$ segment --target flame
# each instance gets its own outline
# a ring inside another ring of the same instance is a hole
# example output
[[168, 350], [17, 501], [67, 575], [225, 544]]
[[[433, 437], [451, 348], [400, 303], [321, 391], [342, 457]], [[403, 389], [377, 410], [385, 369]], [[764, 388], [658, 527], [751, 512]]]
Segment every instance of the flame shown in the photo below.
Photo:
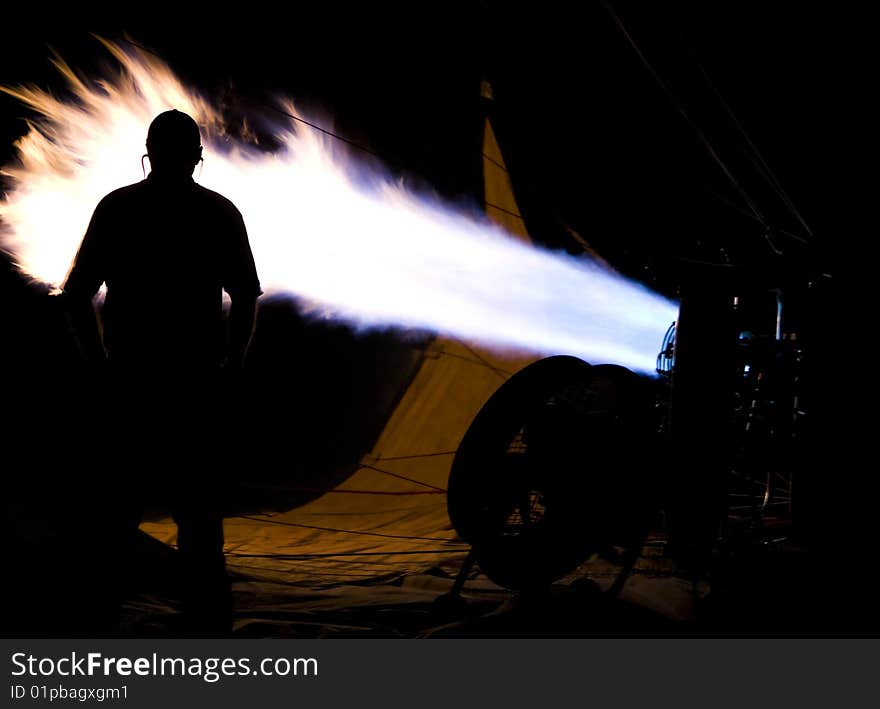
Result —
[[[63, 282], [95, 205], [108, 191], [141, 179], [140, 159], [149, 122], [160, 112], [174, 107], [192, 115], [202, 128], [205, 163], [199, 182], [231, 199], [243, 213], [264, 291], [296, 297], [306, 312], [344, 321], [357, 328], [398, 327], [423, 329], [473, 340], [498, 349], [517, 349], [547, 354], [570, 353], [594, 361], [616, 362], [643, 372], [652, 372], [662, 336], [678, 311], [675, 304], [641, 286], [580, 259], [535, 248], [513, 238], [485, 218], [468, 215], [406, 189], [403, 184], [370, 170], [343, 155], [331, 138], [291, 119], [276, 130], [277, 148], [269, 152], [248, 141], [228, 136], [222, 112], [179, 80], [164, 62], [142, 51], [101, 40], [120, 65], [115, 73], [91, 82], [80, 77], [58, 56], [53, 61], [69, 87], [71, 98], [59, 98], [37, 87], [1, 87], [39, 115], [17, 144], [18, 162], [2, 169], [11, 186], [0, 203], [0, 243], [27, 276], [57, 286]], [[286, 112], [298, 116], [291, 100], [281, 102]]]

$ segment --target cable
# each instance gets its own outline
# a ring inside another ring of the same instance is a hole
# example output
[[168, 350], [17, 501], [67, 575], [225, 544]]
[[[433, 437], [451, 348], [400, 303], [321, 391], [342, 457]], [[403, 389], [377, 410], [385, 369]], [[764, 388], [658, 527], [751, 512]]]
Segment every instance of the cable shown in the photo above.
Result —
[[524, 220], [524, 217], [520, 214], [511, 210], [505, 208], [493, 203], [488, 202], [484, 202], [485, 206], [491, 208], [495, 209], [502, 212], [514, 217]]
[[709, 154], [713, 158], [729, 181], [741, 196], [758, 221], [769, 228], [763, 215], [749, 195], [736, 179], [730, 169], [717, 153], [714, 147], [702, 130], [690, 116], [679, 99], [674, 94], [648, 60], [630, 34], [620, 18], [607, 0], [599, 0], [609, 14], [635, 52], [642, 63], [687, 123], [694, 129], [698, 138]]
[[446, 493], [446, 489], [396, 473], [372, 465], [361, 463], [359, 467], [364, 468], [406, 481], [429, 488], [429, 489], [441, 492]]
[[[428, 488], [427, 490], [409, 491], [402, 490], [392, 491], [354, 489], [322, 488], [291, 486], [248, 484], [241, 484], [243, 488], [313, 494], [348, 494], [390, 496], [436, 495], [448, 493], [446, 489], [366, 463], [361, 462], [354, 464], [360, 469], [367, 469]], [[440, 452], [390, 457], [385, 458], [381, 457], [375, 459], [376, 462], [418, 459], [455, 455], [458, 451], [442, 451]]]
[[[738, 206], [725, 197], [709, 189], [705, 189], [705, 192], [716, 199], [745, 217], [757, 221], [754, 215]], [[782, 234], [802, 244], [809, 244], [809, 241], [803, 237], [781, 228], [775, 228], [774, 231]]]
[[381, 154], [367, 147], [352, 140], [348, 139], [321, 127], [285, 110], [270, 104], [262, 104], [266, 107], [294, 120], [302, 123], [320, 132], [336, 139], [383, 160], [385, 160]]
[[244, 519], [252, 521], [309, 529], [320, 531], [386, 538], [418, 541], [422, 540], [440, 542], [445, 544], [463, 546], [468, 546], [466, 543], [453, 540], [449, 540], [440, 538], [402, 535], [395, 535], [383, 533], [357, 530], [349, 530], [309, 525], [299, 523], [287, 522], [264, 517], [262, 518], [249, 515], [238, 515], [233, 518]]
[[369, 490], [352, 489], [324, 488], [296, 487], [292, 486], [249, 486], [260, 489], [269, 489], [287, 492], [305, 493], [312, 494], [348, 494], [369, 495], [392, 496], [431, 495], [438, 494], [444, 494], [446, 490], [437, 489], [413, 491], [391, 491]]
[[464, 549], [437, 549], [435, 550], [417, 550], [395, 551], [367, 552], [360, 551], [346, 552], [313, 553], [293, 554], [279, 554], [278, 557], [292, 560], [316, 558], [350, 556], [385, 556], [408, 555], [461, 554]]
[[442, 350], [439, 350], [435, 352], [437, 356], [444, 356], [454, 358], [489, 369], [499, 376], [501, 379], [506, 381], [513, 374], [480, 360], [467, 357], [466, 356]]
[[232, 561], [227, 563], [230, 567], [241, 569], [250, 569], [263, 572], [288, 573], [302, 569], [305, 575], [310, 574], [316, 576], [325, 577], [329, 576], [345, 578], [368, 579], [379, 579], [389, 575], [398, 575], [412, 572], [409, 569], [399, 568], [381, 575], [369, 572], [361, 573], [355, 570], [344, 570], [340, 571], [320, 570], [309, 567], [304, 568], [298, 565], [295, 567], [267, 567], [250, 565]]
[[[487, 360], [478, 352], [465, 342], [459, 338], [451, 338], [457, 342], [476, 358], [477, 362], [494, 372], [505, 381], [511, 377], [513, 373], [509, 371], [492, 364]], [[450, 353], [446, 353], [452, 356], [457, 356]]]
[[[386, 160], [381, 154], [356, 142], [341, 136], [280, 108], [268, 104], [264, 104], [269, 108], [285, 116], [302, 123], [327, 135], [383, 160]], [[502, 212], [519, 219], [524, 219], [521, 214], [489, 202], [485, 202], [485, 206]], [[484, 154], [482, 155], [503, 169], [508, 170], [502, 165]]]
[[482, 152], [482, 157], [495, 165], [504, 171], [509, 173], [509, 169], [501, 162], [492, 157], [485, 152]]
[[702, 64], [698, 60], [697, 65], [710, 88], [726, 111], [751, 150], [754, 157], [759, 163], [759, 171], [776, 191], [778, 195], [802, 226], [810, 237], [814, 237], [813, 232], [800, 213], [763, 156], [733, 111], [709, 76]]
[[431, 453], [415, 454], [399, 456], [391, 456], [387, 457], [383, 456], [376, 458], [376, 462], [383, 461], [390, 461], [422, 458], [452, 455], [456, 454], [458, 450], [453, 450], [449, 451], [444, 451]]
[[357, 560], [337, 559], [334, 557], [317, 557], [313, 559], [301, 559], [301, 555], [279, 554], [269, 554], [234, 552], [226, 552], [225, 555], [237, 558], [246, 558], [280, 560], [297, 560], [309, 564], [356, 564], [360, 566], [388, 566], [394, 568], [398, 568], [398, 562], [393, 562], [373, 560]]

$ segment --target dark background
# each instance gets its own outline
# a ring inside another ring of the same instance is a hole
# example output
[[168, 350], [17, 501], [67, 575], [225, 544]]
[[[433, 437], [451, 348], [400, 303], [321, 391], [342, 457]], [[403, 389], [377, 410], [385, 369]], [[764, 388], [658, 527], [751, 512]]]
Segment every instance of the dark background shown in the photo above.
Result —
[[[848, 186], [860, 163], [857, 101], [867, 69], [856, 31], [862, 23], [854, 8], [789, 2], [615, 3], [615, 10], [670, 92], [661, 89], [600, 2], [512, 4], [488, 1], [462, 3], [326, 3], [232, 8], [135, 3], [105, 11], [84, 7], [54, 11], [5, 10], [0, 82], [58, 85], [48, 60], [50, 47], [87, 73], [109, 59], [89, 32], [113, 39], [127, 35], [161, 55], [186, 81], [215, 97], [224, 95], [247, 107], [266, 103], [273, 94], [288, 94], [344, 135], [377, 151], [389, 167], [454, 199], [471, 199], [477, 186], [480, 121], [479, 81], [485, 77], [495, 86], [495, 121], [523, 208], [535, 223], [536, 238], [552, 243], [561, 239], [542, 221], [553, 213], [578, 230], [608, 257], [634, 267], [663, 253], [697, 255], [716, 261], [722, 247], [734, 261], [764, 256], [763, 227], [741, 211], [747, 206], [679, 112], [677, 102], [704, 134], [773, 227], [807, 236], [753, 165], [743, 138], [717, 98], [723, 96], [816, 235], [820, 260], [846, 240], [842, 220], [851, 218], [853, 197]], [[5, 96], [0, 104], [0, 156], [10, 157], [10, 141], [24, 130], [23, 111]]]

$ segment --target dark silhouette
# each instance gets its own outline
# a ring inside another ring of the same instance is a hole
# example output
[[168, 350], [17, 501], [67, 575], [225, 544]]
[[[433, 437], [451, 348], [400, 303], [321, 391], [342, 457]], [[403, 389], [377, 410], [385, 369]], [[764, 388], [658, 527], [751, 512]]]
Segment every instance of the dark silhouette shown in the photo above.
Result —
[[[170, 504], [177, 527], [183, 585], [182, 596], [189, 633], [220, 634], [230, 629], [231, 597], [223, 553], [223, 499], [235, 436], [220, 440], [218, 430], [224, 423], [235, 431], [235, 408], [220, 381], [243, 365], [254, 328], [256, 301], [261, 291], [242, 215], [228, 199], [196, 184], [191, 177], [202, 152], [198, 126], [187, 114], [174, 110], [161, 113], [150, 125], [146, 145], [152, 171], [143, 181], [111, 192], [98, 204], [63, 289], [81, 351], [89, 362], [98, 363], [106, 385], [104, 441], [98, 466], [106, 476], [98, 486], [107, 523], [107, 549], [123, 561], [129, 554], [145, 504]], [[99, 337], [92, 300], [102, 284], [107, 284]], [[232, 297], [226, 338], [222, 306], [222, 290]]]

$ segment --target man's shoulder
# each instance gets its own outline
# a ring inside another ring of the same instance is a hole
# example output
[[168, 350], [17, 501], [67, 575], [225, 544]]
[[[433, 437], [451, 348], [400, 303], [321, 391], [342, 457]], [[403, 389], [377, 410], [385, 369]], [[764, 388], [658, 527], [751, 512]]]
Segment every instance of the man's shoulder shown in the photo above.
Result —
[[240, 215], [240, 212], [231, 200], [217, 192], [204, 187], [195, 183], [194, 188], [200, 199], [209, 204], [215, 209], [224, 211], [232, 215]]
[[145, 182], [140, 182], [124, 186], [116, 189], [110, 192], [103, 197], [98, 204], [98, 208], [111, 208], [137, 199], [143, 194]]

